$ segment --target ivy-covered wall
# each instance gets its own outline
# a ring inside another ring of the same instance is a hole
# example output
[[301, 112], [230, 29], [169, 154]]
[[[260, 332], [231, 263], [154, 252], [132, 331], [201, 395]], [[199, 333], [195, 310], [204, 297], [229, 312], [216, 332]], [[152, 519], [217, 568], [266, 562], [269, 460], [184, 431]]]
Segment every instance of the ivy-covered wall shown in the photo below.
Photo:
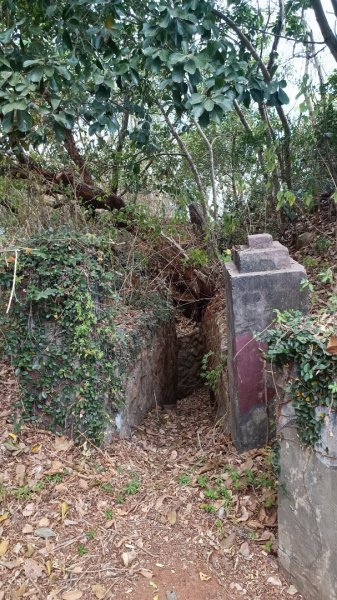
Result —
[[[125, 376], [141, 345], [141, 330], [145, 322], [153, 324], [169, 319], [171, 312], [168, 301], [149, 291], [144, 295], [141, 272], [134, 278], [137, 282], [129, 292], [125, 292], [126, 271], [112, 241], [90, 234], [62, 229], [49, 231], [30, 240], [26, 246], [2, 255], [0, 273], [1, 303], [1, 325], [5, 341], [4, 353], [10, 357], [19, 382], [20, 398], [17, 408], [17, 421], [38, 421], [55, 430], [62, 430], [77, 438], [84, 435], [96, 443], [102, 443], [108, 425], [121, 410], [124, 402]], [[128, 319], [138, 324], [129, 330]], [[134, 265], [134, 272], [142, 270]]]

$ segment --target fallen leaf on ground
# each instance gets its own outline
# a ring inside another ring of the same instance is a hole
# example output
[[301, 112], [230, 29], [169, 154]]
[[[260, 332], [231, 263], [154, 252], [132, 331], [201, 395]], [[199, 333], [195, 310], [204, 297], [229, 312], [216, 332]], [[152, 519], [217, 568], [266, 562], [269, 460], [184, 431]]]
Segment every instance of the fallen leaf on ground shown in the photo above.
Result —
[[52, 537], [55, 537], [56, 535], [50, 528], [46, 527], [40, 527], [35, 530], [34, 533], [35, 536], [38, 537], [45, 539]]
[[197, 472], [200, 475], [215, 469], [216, 465], [214, 462], [207, 462], [206, 464], [201, 467], [200, 468]]
[[122, 558], [123, 563], [125, 567], [129, 567], [133, 561], [134, 561], [137, 556], [137, 553], [133, 550], [129, 551], [131, 552], [123, 552], [121, 556]]
[[27, 517], [32, 516], [35, 510], [35, 505], [32, 503], [30, 503], [26, 505], [22, 512], [23, 516]]
[[7, 561], [1, 560], [0, 562], [0, 566], [3, 566], [8, 569], [11, 570], [18, 567], [22, 564], [23, 560], [24, 559], [18, 559], [11, 561]]
[[29, 558], [34, 554], [35, 550], [35, 546], [33, 544], [29, 543], [27, 545], [27, 555]]
[[199, 577], [201, 581], [209, 581], [211, 578], [211, 576], [203, 573], [204, 572], [199, 572]]
[[16, 482], [19, 487], [21, 487], [24, 485], [25, 479], [26, 468], [24, 464], [18, 464], [16, 468], [15, 479], [16, 477]]
[[139, 571], [140, 574], [144, 577], [148, 579], [152, 579], [153, 575], [153, 574], [150, 570], [145, 568], [141, 568]]
[[232, 547], [235, 542], [236, 538], [236, 534], [237, 533], [233, 532], [224, 539], [221, 542], [221, 547], [225, 549], [228, 549]]
[[26, 524], [22, 529], [22, 533], [25, 534], [29, 534], [33, 533], [33, 526], [29, 524]]
[[26, 577], [34, 581], [41, 577], [44, 572], [44, 568], [43, 564], [39, 563], [35, 560], [31, 558], [29, 558], [25, 560], [24, 567]]
[[177, 519], [177, 513], [175, 509], [168, 511], [167, 515], [166, 513], [166, 518], [169, 524], [173, 525], [176, 523]]
[[52, 564], [51, 560], [47, 560], [45, 564], [46, 571], [48, 575], [49, 576], [50, 576], [52, 572]]
[[26, 584], [24, 584], [18, 588], [17, 589], [12, 591], [11, 596], [11, 600], [19, 600], [25, 595], [27, 587], [26, 588]]
[[60, 506], [61, 514], [61, 521], [64, 522], [66, 516], [69, 509], [69, 507], [68, 503], [64, 501], [64, 502], [61, 503], [61, 508]]
[[267, 583], [268, 583], [275, 586], [282, 586], [282, 582], [281, 581], [277, 576], [272, 576], [268, 578]]
[[260, 542], [264, 542], [273, 539], [274, 541], [275, 537], [274, 535], [271, 531], [267, 530], [266, 529], [256, 541]]
[[99, 584], [97, 584], [92, 586], [92, 591], [95, 596], [98, 600], [102, 600], [105, 598], [106, 594], [107, 591], [105, 587]]
[[250, 556], [250, 551], [248, 542], [243, 542], [240, 547], [240, 554], [246, 558]]
[[337, 337], [333, 335], [328, 339], [327, 349], [326, 347], [327, 352], [333, 355], [337, 354]]
[[0, 542], [0, 557], [5, 555], [8, 549], [9, 545], [9, 540], [3, 540], [1, 541]]
[[290, 585], [288, 589], [287, 590], [287, 594], [291, 595], [292, 596], [296, 595], [298, 592], [298, 591], [294, 585]]
[[31, 453], [36, 454], [34, 453], [39, 453], [41, 449], [41, 444], [37, 443], [38, 444], [34, 444], [31, 448]]
[[55, 438], [54, 445], [55, 449], [57, 452], [61, 452], [69, 450], [72, 447], [73, 443], [72, 441], [68, 439], [63, 436], [56, 436]]
[[0, 516], [0, 523], [4, 521], [9, 517], [9, 513], [5, 513], [1, 515]]
[[83, 597], [83, 592], [81, 591], [74, 590], [72, 591], [71, 591], [63, 593], [62, 598], [62, 600], [78, 600]]

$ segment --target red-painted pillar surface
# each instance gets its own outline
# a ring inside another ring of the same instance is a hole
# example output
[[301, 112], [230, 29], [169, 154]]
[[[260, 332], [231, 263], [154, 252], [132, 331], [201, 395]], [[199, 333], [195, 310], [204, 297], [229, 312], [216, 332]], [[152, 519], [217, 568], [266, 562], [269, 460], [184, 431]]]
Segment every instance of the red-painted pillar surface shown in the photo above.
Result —
[[235, 446], [240, 451], [262, 446], [266, 443], [270, 427], [269, 418], [271, 403], [275, 395], [271, 380], [265, 376], [261, 354], [265, 346], [258, 335], [270, 325], [275, 317], [274, 309], [283, 311], [293, 309], [305, 311], [307, 304], [307, 292], [301, 289], [301, 280], [306, 277], [305, 268], [290, 258], [288, 250], [268, 234], [248, 235], [248, 246], [241, 246], [233, 251], [233, 262], [225, 264], [228, 326], [228, 361], [231, 431]]

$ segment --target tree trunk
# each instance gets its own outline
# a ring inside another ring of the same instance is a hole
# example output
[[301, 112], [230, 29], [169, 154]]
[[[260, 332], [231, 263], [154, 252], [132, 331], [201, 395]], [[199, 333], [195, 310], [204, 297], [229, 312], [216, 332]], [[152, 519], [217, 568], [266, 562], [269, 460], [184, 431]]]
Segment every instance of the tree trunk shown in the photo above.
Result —
[[335, 35], [329, 24], [324, 11], [322, 4], [320, 0], [311, 0], [311, 6], [315, 13], [316, 19], [321, 31], [324, 40], [334, 58], [337, 63], [337, 40]]

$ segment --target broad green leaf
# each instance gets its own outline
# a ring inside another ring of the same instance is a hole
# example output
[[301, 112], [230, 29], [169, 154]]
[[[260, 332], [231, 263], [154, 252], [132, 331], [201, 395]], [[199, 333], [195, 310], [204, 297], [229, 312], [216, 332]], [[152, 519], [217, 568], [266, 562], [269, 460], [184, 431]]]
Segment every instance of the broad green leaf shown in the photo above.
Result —
[[213, 110], [214, 106], [214, 102], [213, 100], [209, 98], [204, 103], [204, 108], [207, 112], [211, 112]]
[[6, 45], [10, 43], [11, 41], [12, 36], [14, 32], [14, 27], [3, 31], [4, 32], [0, 32], [0, 42]]
[[38, 67], [34, 69], [28, 74], [30, 80], [37, 83], [40, 82], [43, 76], [43, 71], [42, 67]]
[[289, 102], [289, 98], [286, 93], [285, 93], [283, 89], [279, 89], [277, 93], [278, 97], [279, 100], [281, 104], [288, 104]]
[[23, 62], [23, 67], [25, 68], [34, 65], [41, 65], [43, 64], [41, 60], [42, 59], [38, 59], [30, 60], [30, 59]]
[[56, 97], [51, 97], [50, 102], [53, 109], [53, 110], [57, 110], [58, 106], [59, 107], [61, 100], [60, 98]]
[[201, 94], [197, 93], [194, 93], [190, 95], [189, 101], [192, 105], [197, 104], [201, 104], [199, 103], [203, 102], [204, 98]]
[[1, 123], [0, 121], [0, 128], [2, 128], [3, 133], [6, 134], [10, 132], [12, 128], [13, 124], [13, 119], [14, 113], [13, 111], [6, 114], [3, 119]]
[[5, 106], [2, 107], [1, 111], [3, 115], [7, 115], [6, 114], [15, 110], [24, 110], [28, 107], [27, 106], [26, 102], [22, 101], [16, 101], [18, 102], [13, 102], [5, 105]]
[[30, 130], [33, 124], [33, 121], [31, 116], [26, 109], [26, 111], [17, 110], [17, 126], [19, 130], [20, 131], [24, 133], [25, 133]]
[[189, 73], [193, 75], [195, 72], [197, 67], [195, 62], [194, 59], [189, 59], [184, 65], [184, 70]]

